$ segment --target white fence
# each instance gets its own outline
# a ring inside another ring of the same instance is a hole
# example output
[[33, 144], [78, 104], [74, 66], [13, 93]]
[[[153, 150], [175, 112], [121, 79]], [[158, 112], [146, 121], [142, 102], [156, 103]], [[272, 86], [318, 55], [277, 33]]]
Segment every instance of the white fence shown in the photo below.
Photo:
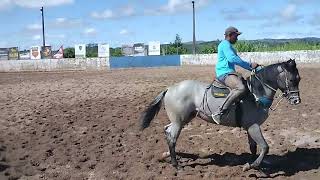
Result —
[[[8, 72], [31, 71], [53, 71], [76, 70], [105, 70], [110, 68], [109, 58], [71, 58], [69, 59], [53, 59], [31, 60], [0, 60], [0, 72]], [[296, 51], [274, 52], [257, 52], [239, 53], [239, 56], [245, 60], [262, 64], [268, 64], [280, 62], [288, 60], [291, 58], [296, 60], [297, 63], [320, 63], [320, 50], [310, 50], [306, 51]], [[198, 55], [180, 55], [180, 63], [182, 66], [187, 65], [215, 65], [217, 58], [217, 54], [202, 54]]]
[[66, 59], [52, 59], [30, 60], [4, 60], [0, 61], [0, 72], [9, 72], [30, 71], [52, 71], [75, 70], [102, 70], [107, 69], [105, 68], [109, 66], [109, 58], [70, 58]]
[[[269, 64], [274, 63], [281, 62], [291, 59], [289, 58], [295, 59], [297, 63], [320, 63], [320, 50], [307, 50], [305, 51], [292, 51], [270, 52], [253, 52], [239, 53], [239, 56], [243, 59], [250, 62], [256, 62], [262, 64]], [[200, 54], [198, 55], [181, 55], [181, 65], [212, 65], [216, 64], [217, 58], [217, 54]]]

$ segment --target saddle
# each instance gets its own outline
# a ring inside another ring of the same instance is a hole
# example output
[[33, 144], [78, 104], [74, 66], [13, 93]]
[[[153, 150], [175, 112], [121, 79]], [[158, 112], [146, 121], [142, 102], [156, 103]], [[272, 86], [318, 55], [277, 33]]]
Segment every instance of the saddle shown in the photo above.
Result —
[[209, 89], [211, 86], [211, 91], [212, 95], [216, 98], [224, 98], [228, 96], [230, 92], [230, 88], [225, 85], [221, 82], [219, 80], [215, 79], [211, 85], [210, 84]]

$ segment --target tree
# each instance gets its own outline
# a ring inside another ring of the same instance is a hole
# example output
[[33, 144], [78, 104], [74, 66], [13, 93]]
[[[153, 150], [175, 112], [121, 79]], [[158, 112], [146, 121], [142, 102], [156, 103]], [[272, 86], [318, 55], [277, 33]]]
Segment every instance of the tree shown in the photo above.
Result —
[[174, 45], [177, 47], [182, 47], [182, 40], [179, 35], [180, 34], [176, 34], [176, 39], [175, 37]]
[[179, 54], [186, 54], [187, 52], [187, 50], [184, 46], [183, 48], [182, 40], [178, 34], [177, 33], [174, 41], [174, 43], [167, 44], [162, 47], [166, 49], [166, 54], [172, 55]]
[[95, 44], [91, 43], [87, 45], [86, 48], [86, 57], [92, 58], [93, 57], [98, 57], [98, 44]]
[[123, 56], [121, 49], [122, 48], [110, 48], [110, 56], [118, 57]]
[[201, 47], [200, 52], [202, 54], [210, 54], [218, 52], [217, 51], [217, 47], [214, 45], [203, 45], [205, 46]]
[[73, 48], [68, 48], [64, 49], [64, 52], [63, 57], [66, 58], [75, 58], [75, 49]]

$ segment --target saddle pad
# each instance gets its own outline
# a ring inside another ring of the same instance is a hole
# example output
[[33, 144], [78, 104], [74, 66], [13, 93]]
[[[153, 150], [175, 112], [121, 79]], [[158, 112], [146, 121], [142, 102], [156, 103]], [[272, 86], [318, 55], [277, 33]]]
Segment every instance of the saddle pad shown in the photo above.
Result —
[[216, 98], [223, 98], [227, 97], [230, 92], [230, 89], [226, 86], [216, 81], [214, 81], [211, 86], [211, 91], [212, 95]]

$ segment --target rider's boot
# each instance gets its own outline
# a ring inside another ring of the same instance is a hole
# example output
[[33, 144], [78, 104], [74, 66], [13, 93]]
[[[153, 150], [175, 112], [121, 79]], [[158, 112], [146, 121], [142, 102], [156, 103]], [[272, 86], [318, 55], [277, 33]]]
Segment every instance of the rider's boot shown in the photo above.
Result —
[[223, 119], [224, 115], [228, 114], [229, 109], [232, 104], [239, 100], [240, 96], [244, 95], [243, 94], [243, 90], [235, 89], [233, 89], [227, 97], [225, 101], [222, 106], [217, 113], [213, 114], [212, 115], [212, 119], [218, 124], [220, 124]]

